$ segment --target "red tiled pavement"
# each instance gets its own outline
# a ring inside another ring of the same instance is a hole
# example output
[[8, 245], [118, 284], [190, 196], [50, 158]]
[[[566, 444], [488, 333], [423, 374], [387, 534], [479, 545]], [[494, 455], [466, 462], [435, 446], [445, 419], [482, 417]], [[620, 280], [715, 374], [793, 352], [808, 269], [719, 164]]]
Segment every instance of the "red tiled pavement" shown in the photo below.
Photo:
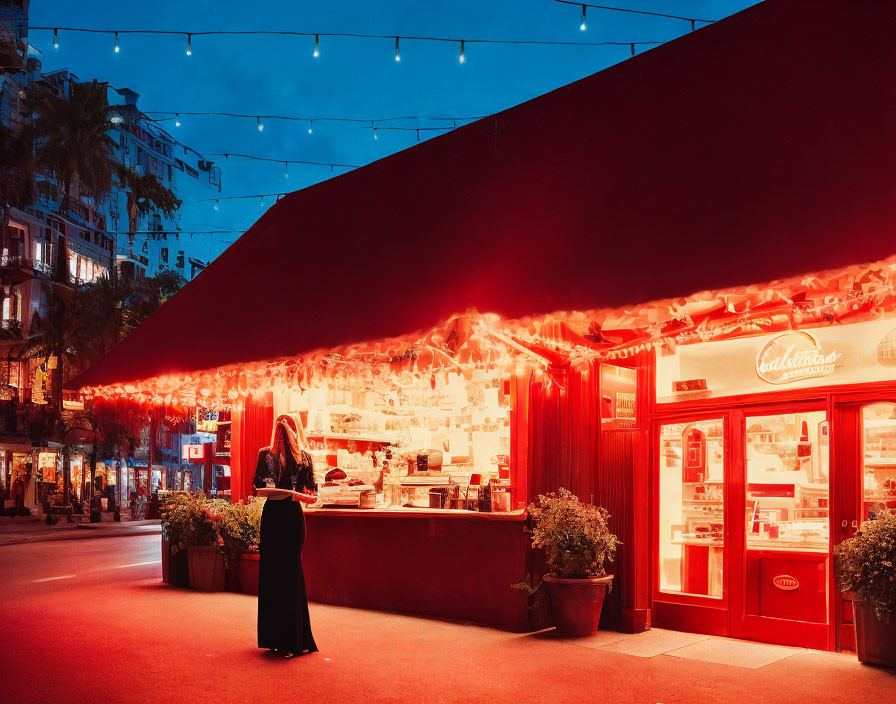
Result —
[[758, 669], [711, 663], [665, 654], [645, 658], [626, 654], [614, 636], [605, 635], [590, 643], [562, 640], [548, 633], [522, 635], [455, 623], [311, 604], [312, 625], [321, 652], [291, 660], [273, 659], [255, 647], [255, 598], [231, 593], [206, 594], [162, 586], [159, 579], [159, 538], [155, 535], [0, 547], [0, 593], [3, 601], [0, 640], [0, 700], [24, 704], [32, 702], [200, 702], [210, 704], [259, 701], [396, 702], [638, 702], [672, 704], [755, 702], [785, 704], [798, 702], [851, 704], [896, 701], [896, 672], [859, 665], [853, 656], [801, 651]]

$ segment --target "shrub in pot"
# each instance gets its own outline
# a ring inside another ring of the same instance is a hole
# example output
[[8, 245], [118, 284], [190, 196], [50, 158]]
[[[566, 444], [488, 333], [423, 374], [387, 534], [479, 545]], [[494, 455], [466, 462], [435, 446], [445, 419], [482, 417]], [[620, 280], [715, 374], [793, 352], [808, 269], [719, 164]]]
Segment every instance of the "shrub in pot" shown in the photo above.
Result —
[[264, 500], [251, 497], [244, 502], [229, 505], [221, 509], [222, 518], [219, 527], [222, 542], [221, 546], [228, 574], [228, 588], [250, 594], [257, 594], [258, 571], [259, 565], [258, 556], [261, 516]]
[[859, 661], [896, 667], [896, 510], [883, 510], [874, 519], [864, 523], [857, 534], [838, 545], [834, 550], [836, 576], [845, 598], [853, 602], [857, 650]]
[[529, 510], [533, 525], [532, 546], [544, 549], [551, 572], [543, 577], [548, 589], [553, 620], [559, 632], [579, 636], [592, 635], [597, 631], [604, 598], [611, 588], [613, 576], [605, 574], [604, 563], [615, 555], [617, 537], [608, 530], [609, 513], [604, 509], [582, 502], [568, 490], [561, 488], [558, 494], [539, 495], [537, 504], [530, 505]]
[[223, 500], [210, 500], [197, 496], [194, 500], [186, 502], [183, 507], [187, 531], [184, 537], [188, 559], [189, 583], [192, 588], [208, 591], [222, 591], [225, 587], [226, 568], [222, 550], [223, 542], [220, 529], [223, 511], [231, 504]]
[[173, 586], [189, 587], [187, 548], [187, 537], [193, 529], [193, 514], [198, 508], [198, 504], [202, 500], [198, 496], [180, 492], [168, 494], [159, 509], [162, 520], [162, 540], [163, 580]]

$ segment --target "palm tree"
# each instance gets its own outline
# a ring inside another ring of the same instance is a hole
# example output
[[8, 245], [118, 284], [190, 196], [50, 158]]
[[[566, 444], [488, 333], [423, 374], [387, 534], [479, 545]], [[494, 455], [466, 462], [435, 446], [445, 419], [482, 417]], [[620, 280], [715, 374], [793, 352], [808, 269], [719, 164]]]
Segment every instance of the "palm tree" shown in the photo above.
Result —
[[83, 371], [99, 356], [96, 344], [95, 328], [91, 320], [84, 314], [88, 303], [82, 290], [78, 288], [72, 292], [59, 290], [55, 286], [50, 288], [46, 308], [35, 315], [32, 326], [32, 334], [26, 341], [21, 353], [21, 358], [43, 358], [45, 363], [55, 359], [56, 369], [51, 378], [52, 387], [51, 394], [57, 421], [61, 417], [63, 384], [67, 377]]
[[137, 229], [139, 214], [145, 214], [153, 210], [159, 211], [169, 219], [183, 202], [176, 198], [175, 194], [168, 188], [152, 173], [141, 174], [129, 168], [116, 164], [116, 172], [119, 183], [127, 195], [129, 254], [133, 257], [134, 236]]
[[107, 84], [95, 82], [89, 83], [72, 83], [68, 99], [49, 92], [36, 101], [35, 139], [37, 147], [37, 165], [40, 170], [53, 176], [62, 187], [63, 193], [58, 212], [65, 215], [69, 210], [72, 188], [76, 183], [79, 193], [98, 199], [104, 198], [110, 191], [113, 160], [113, 144], [106, 131], [111, 127], [109, 106], [106, 95]]
[[33, 202], [35, 193], [34, 188], [32, 146], [32, 131], [27, 126], [17, 133], [0, 124], [0, 207], [2, 207], [2, 250], [9, 250], [8, 231], [10, 208], [15, 207], [21, 209]]

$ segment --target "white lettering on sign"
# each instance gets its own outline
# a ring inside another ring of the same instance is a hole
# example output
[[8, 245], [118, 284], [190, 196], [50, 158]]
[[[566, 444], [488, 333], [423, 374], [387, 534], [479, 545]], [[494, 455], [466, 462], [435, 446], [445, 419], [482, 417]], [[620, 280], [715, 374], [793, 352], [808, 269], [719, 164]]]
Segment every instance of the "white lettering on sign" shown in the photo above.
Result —
[[813, 337], [806, 332], [790, 332], [775, 337], [763, 348], [756, 360], [757, 375], [763, 380], [772, 384], [780, 384], [812, 378], [827, 376], [833, 373], [842, 354], [834, 348], [826, 353], [821, 350]]
[[794, 577], [787, 575], [778, 575], [773, 580], [773, 584], [779, 589], [786, 591], [790, 591], [797, 590], [800, 585], [799, 581]]

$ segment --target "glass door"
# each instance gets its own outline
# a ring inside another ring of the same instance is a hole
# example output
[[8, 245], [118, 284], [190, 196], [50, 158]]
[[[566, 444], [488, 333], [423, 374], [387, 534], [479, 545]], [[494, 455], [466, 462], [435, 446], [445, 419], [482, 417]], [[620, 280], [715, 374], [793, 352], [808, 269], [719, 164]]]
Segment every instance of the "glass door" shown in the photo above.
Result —
[[658, 501], [659, 515], [657, 536], [659, 591], [666, 594], [679, 594], [722, 599], [724, 592], [724, 536], [725, 453], [724, 420], [720, 418], [686, 423], [671, 423], [660, 426]]
[[830, 427], [825, 409], [796, 409], [789, 408], [754, 415], [745, 413], [743, 419], [743, 453], [742, 518], [744, 527], [741, 564], [742, 606], [738, 635], [752, 639], [826, 649], [828, 640], [830, 561]]
[[861, 410], [862, 460], [862, 521], [873, 519], [882, 509], [896, 509], [896, 403], [883, 402], [864, 405]]

